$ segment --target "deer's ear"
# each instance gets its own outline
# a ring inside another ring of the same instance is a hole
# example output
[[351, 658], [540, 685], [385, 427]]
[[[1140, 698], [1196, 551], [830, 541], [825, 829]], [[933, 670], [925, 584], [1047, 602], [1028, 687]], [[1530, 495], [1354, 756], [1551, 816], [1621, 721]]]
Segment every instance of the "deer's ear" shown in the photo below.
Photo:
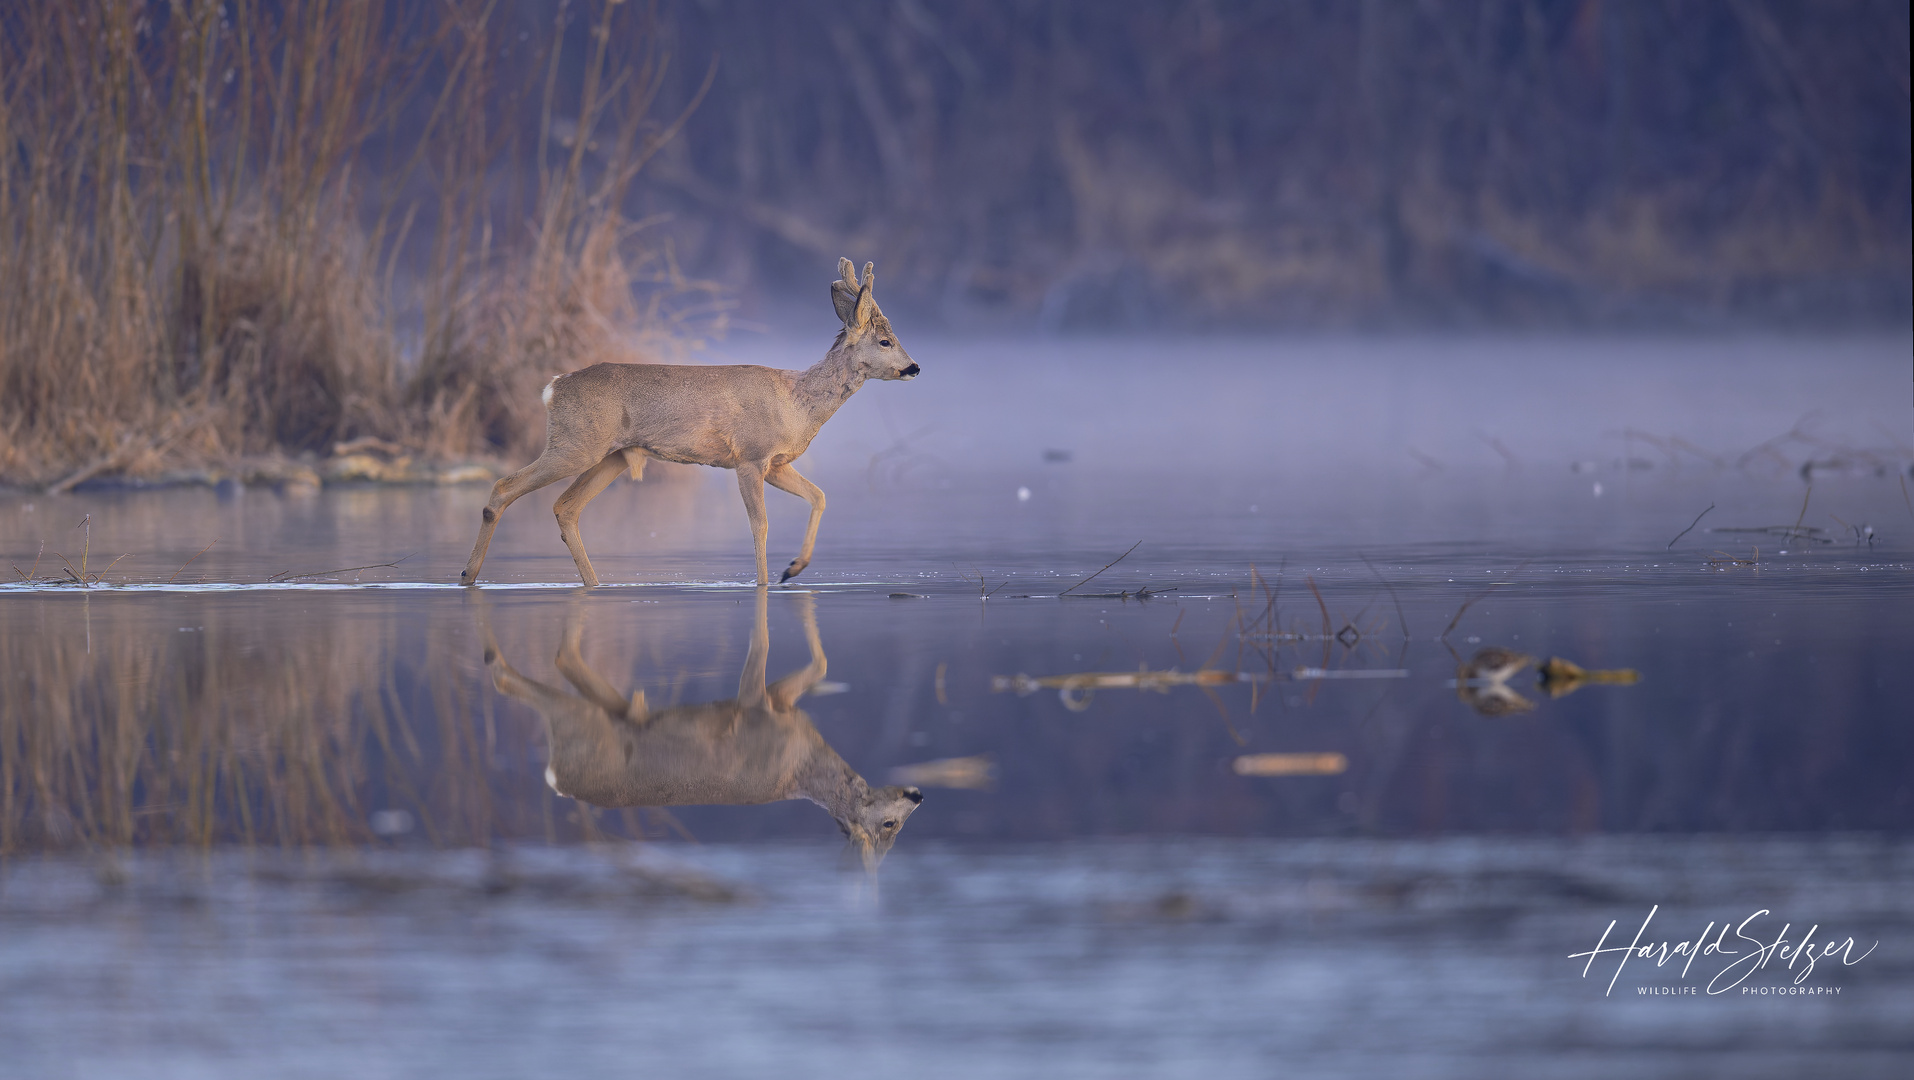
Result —
[[864, 270], [863, 281], [856, 297], [855, 320], [858, 325], [868, 324], [879, 312], [873, 296], [874, 280], [874, 264], [867, 262]]
[[854, 321], [859, 288], [855, 266], [849, 259], [841, 257], [838, 264], [840, 279], [832, 283], [832, 298], [834, 307], [842, 323], [849, 327]]
[[856, 308], [858, 300], [858, 291], [855, 285], [848, 285], [843, 281], [832, 282], [831, 290], [833, 306], [840, 319], [847, 327], [853, 325], [856, 317]]

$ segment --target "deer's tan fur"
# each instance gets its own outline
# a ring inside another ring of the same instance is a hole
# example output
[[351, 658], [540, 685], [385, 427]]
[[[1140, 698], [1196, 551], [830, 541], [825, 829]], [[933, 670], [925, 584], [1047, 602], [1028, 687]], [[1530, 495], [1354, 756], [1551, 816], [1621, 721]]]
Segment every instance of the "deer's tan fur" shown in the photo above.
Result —
[[802, 372], [747, 365], [704, 366], [600, 364], [556, 377], [542, 392], [549, 420], [545, 449], [533, 464], [497, 482], [484, 510], [477, 540], [460, 582], [474, 585], [501, 512], [520, 497], [567, 476], [578, 477], [554, 504], [560, 533], [586, 586], [599, 584], [576, 527], [583, 507], [623, 472], [640, 479], [647, 458], [735, 469], [754, 539], [758, 585], [769, 584], [764, 483], [806, 499], [812, 509], [802, 547], [779, 580], [790, 580], [810, 563], [825, 501], [824, 493], [792, 467], [827, 420], [867, 379], [908, 380], [919, 372], [872, 297], [874, 266], [866, 263], [861, 284], [849, 259], [840, 259], [840, 280], [832, 283], [833, 303], [845, 327], [821, 362]]
[[767, 685], [768, 589], [757, 589], [756, 619], [736, 699], [651, 710], [642, 690], [627, 699], [587, 665], [581, 654], [582, 608], [573, 604], [555, 662], [583, 698], [524, 677], [503, 658], [488, 624], [482, 622], [486, 663], [497, 690], [536, 709], [546, 719], [549, 756], [546, 780], [559, 794], [604, 807], [747, 804], [804, 798], [826, 809], [872, 868], [888, 850], [923, 796], [916, 787], [871, 787], [826, 742], [796, 702], [825, 676], [827, 668], [810, 595], [797, 596], [812, 661], [806, 668]]

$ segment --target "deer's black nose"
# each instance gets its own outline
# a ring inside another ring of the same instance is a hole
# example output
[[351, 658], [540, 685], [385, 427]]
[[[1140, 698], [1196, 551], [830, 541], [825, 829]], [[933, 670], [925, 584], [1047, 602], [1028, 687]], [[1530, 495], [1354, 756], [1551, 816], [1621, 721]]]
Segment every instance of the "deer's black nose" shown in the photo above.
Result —
[[906, 379], [914, 377], [919, 374], [920, 370], [919, 365], [913, 362], [901, 371], [900, 377]]

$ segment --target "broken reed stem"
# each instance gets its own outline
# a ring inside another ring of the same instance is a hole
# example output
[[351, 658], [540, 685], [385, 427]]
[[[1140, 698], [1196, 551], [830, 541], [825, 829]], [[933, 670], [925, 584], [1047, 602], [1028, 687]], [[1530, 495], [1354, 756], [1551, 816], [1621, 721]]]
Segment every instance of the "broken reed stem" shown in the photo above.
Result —
[[1798, 532], [1805, 517], [1806, 511], [1808, 507], [1812, 492], [1812, 482], [1810, 478], [1804, 497], [1802, 506], [1793, 529]]
[[1323, 635], [1326, 639], [1331, 634], [1331, 621], [1327, 611], [1326, 604], [1313, 580], [1313, 576], [1306, 576], [1306, 583], [1317, 600], [1322, 617]]
[[69, 578], [84, 587], [87, 583], [83, 570], [76, 570], [69, 560], [62, 553], [56, 552], [56, 557], [60, 558]]
[[20, 575], [25, 583], [31, 584], [37, 578], [37, 567], [44, 553], [45, 542], [42, 541], [31, 572], [26, 574], [21, 574], [16, 564], [10, 564], [15, 573]]
[[174, 581], [181, 572], [201, 555], [205, 553], [212, 546], [217, 543], [217, 538], [215, 538], [197, 552], [170, 575], [167, 580], [168, 584]]
[[269, 577], [267, 582], [278, 582], [296, 580], [301, 578], [318, 577], [357, 571], [366, 569], [395, 567], [413, 556], [415, 552], [392, 562], [342, 568], [320, 572], [304, 573], [283, 572]]
[[1452, 631], [1469, 608], [1476, 602], [1490, 595], [1498, 586], [1490, 585], [1487, 589], [1465, 600], [1439, 637], [1439, 639], [1446, 639], [1447, 635]]
[[1667, 545], [1667, 549], [1672, 549], [1675, 543], [1692, 530], [1707, 513], [1715, 509], [1715, 504], [1711, 502], [1710, 506], [1700, 513], [1689, 526], [1676, 535]]
[[1382, 584], [1390, 596], [1397, 611], [1403, 637], [1407, 638], [1411, 635], [1406, 624], [1406, 618], [1398, 598], [1391, 585], [1362, 553], [1358, 552], [1358, 556], [1371, 570]]
[[1060, 597], [1080, 587], [1123, 560], [1143, 542], [1139, 540], [1121, 555], [1092, 574], [1056, 595]]

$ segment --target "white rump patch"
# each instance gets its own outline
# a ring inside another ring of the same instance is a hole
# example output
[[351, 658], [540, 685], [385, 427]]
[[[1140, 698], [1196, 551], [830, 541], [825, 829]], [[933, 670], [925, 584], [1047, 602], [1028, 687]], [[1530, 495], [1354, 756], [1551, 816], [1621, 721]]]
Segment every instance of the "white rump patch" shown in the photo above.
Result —
[[565, 377], [561, 375], [555, 377], [546, 384], [541, 393], [541, 399], [542, 403], [545, 407], [549, 408], [552, 399], [554, 387], [559, 378]]
[[555, 772], [549, 764], [545, 771], [545, 779], [548, 785], [553, 791], [561, 796], [567, 795], [557, 785]]

